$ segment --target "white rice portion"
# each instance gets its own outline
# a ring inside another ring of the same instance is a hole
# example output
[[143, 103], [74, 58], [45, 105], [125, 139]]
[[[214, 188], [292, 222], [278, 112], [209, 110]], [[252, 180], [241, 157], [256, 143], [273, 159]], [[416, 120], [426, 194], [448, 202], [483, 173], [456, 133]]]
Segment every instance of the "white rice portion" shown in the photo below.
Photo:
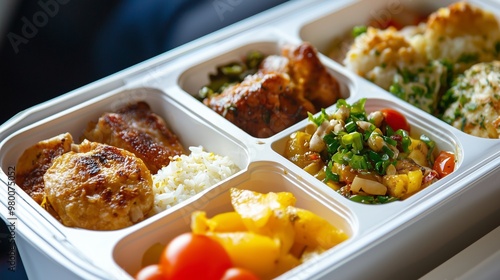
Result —
[[192, 146], [188, 149], [192, 152], [188, 155], [174, 156], [169, 164], [158, 171], [158, 173], [153, 175], [153, 190], [155, 198], [154, 202], [154, 206], [151, 214], [155, 214], [165, 210], [191, 197], [233, 175], [241, 169], [228, 157], [217, 155], [211, 152], [205, 152], [201, 146]]

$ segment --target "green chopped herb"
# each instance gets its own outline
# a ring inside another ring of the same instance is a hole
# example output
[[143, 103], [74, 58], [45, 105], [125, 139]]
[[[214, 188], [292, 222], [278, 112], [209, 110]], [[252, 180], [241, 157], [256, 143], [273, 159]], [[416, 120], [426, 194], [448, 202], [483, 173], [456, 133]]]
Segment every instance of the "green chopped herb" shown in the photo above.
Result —
[[249, 52], [248, 53], [246, 57], [246, 64], [248, 68], [253, 70], [257, 70], [257, 69], [262, 61], [263, 61], [265, 57], [263, 53], [262, 53], [258, 51], [254, 50]]
[[473, 63], [479, 60], [479, 54], [475, 53], [464, 53], [462, 54], [461, 54], [457, 61], [457, 62], [462, 63], [467, 63], [465, 64]]
[[332, 133], [325, 135], [323, 139], [326, 144], [328, 153], [332, 154], [336, 153], [338, 149], [341, 145], [340, 141], [336, 138], [338, 137]]
[[357, 126], [355, 122], [353, 121], [349, 121], [351, 122], [346, 123], [345, 127], [346, 131], [350, 133], [351, 132], [353, 132], [357, 130]]
[[387, 146], [383, 146], [382, 149], [383, 152], [389, 156], [389, 158], [393, 158], [395, 154], [394, 155], [394, 151], [393, 151]]
[[351, 113], [351, 115], [360, 116], [365, 116], [366, 114], [365, 110], [366, 98], [362, 98], [360, 99], [351, 105], [353, 106], [350, 107]]
[[319, 127], [324, 121], [329, 121], [329, 117], [325, 109], [321, 109], [321, 112], [315, 117], [312, 113], [308, 112], [308, 117], [309, 121], [313, 122], [315, 125]]
[[486, 129], [485, 124], [485, 116], [481, 114], [480, 118], [480, 122], [479, 124], [482, 129]]
[[436, 146], [436, 143], [427, 136], [428, 135], [423, 134], [420, 136], [420, 140], [424, 142], [427, 145], [428, 149], [427, 159], [429, 162], [433, 162], [434, 161], [433, 157], [433, 153]]
[[349, 198], [352, 201], [365, 204], [375, 204], [376, 201], [374, 196], [358, 195], [354, 195]]
[[477, 109], [478, 105], [475, 103], [474, 103], [470, 102], [472, 103], [468, 103], [465, 105], [465, 109], [469, 111], [475, 111]]
[[404, 88], [399, 84], [397, 83], [393, 83], [390, 87], [388, 91], [397, 97], [401, 99], [406, 100], [406, 96]]
[[351, 166], [351, 168], [359, 170], [368, 170], [368, 164], [364, 156], [358, 155], [353, 155], [349, 162], [349, 166]]
[[199, 98], [202, 99], [212, 96], [214, 94], [213, 90], [206, 86], [202, 87], [199, 91]]
[[396, 147], [400, 147], [400, 151], [401, 149], [404, 153], [408, 153], [409, 152], [409, 148], [411, 144], [411, 140], [408, 134], [408, 132], [402, 129], [398, 129], [394, 134], [399, 136], [401, 139], [400, 141], [396, 141], [398, 142], [398, 146]]
[[352, 31], [352, 35], [353, 37], [357, 37], [362, 34], [367, 32], [368, 27], [364, 25], [360, 25], [358, 26], [354, 26]]
[[329, 162], [327, 167], [325, 171], [325, 179], [326, 181], [330, 180], [334, 182], [339, 182], [340, 180], [340, 176], [332, 171], [333, 163], [331, 162]]
[[376, 196], [358, 195], [354, 195], [350, 197], [350, 200], [356, 202], [366, 204], [383, 204], [393, 202], [398, 200], [397, 198], [390, 196]]
[[390, 196], [377, 196], [376, 199], [377, 199], [379, 203], [383, 204], [393, 202], [399, 200], [398, 198]]

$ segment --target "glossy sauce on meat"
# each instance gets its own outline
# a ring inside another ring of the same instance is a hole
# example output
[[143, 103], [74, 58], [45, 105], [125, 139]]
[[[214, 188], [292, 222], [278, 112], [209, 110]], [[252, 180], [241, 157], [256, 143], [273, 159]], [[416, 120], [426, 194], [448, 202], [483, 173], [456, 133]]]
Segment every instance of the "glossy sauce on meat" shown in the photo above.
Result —
[[46, 140], [43, 140], [25, 150], [18, 160], [16, 167], [16, 184], [20, 187], [39, 204], [42, 203], [44, 196], [44, 185], [43, 176], [47, 169], [51, 166], [54, 159], [63, 154], [71, 150], [71, 144], [74, 142], [72, 136], [68, 133], [64, 133]]
[[97, 230], [115, 230], [132, 225], [144, 219], [153, 206], [154, 196], [152, 188], [152, 180], [151, 173], [141, 159], [129, 152], [122, 149], [104, 144], [84, 140], [80, 145], [74, 145], [73, 150], [56, 158], [51, 166], [45, 173], [43, 177], [45, 184], [45, 193], [48, 202], [57, 214], [62, 223], [66, 226]]
[[170, 157], [177, 155], [185, 154], [185, 150], [176, 135], [170, 131], [167, 125], [163, 119], [152, 112], [148, 104], [144, 102], [140, 102], [123, 107], [116, 112], [103, 114], [96, 123], [92, 122], [84, 132], [83, 137], [91, 141], [102, 143], [122, 148], [133, 153], [144, 161], [144, 162], [153, 174], [170, 162]]
[[314, 48], [309, 43], [304, 43], [298, 46], [284, 46], [281, 56], [273, 55], [266, 57], [262, 62], [258, 71], [253, 75], [246, 76], [242, 82], [228, 87], [220, 94], [205, 98], [203, 103], [254, 137], [269, 137], [307, 117], [307, 112], [314, 113], [333, 104], [340, 96], [339, 84], [320, 61]]

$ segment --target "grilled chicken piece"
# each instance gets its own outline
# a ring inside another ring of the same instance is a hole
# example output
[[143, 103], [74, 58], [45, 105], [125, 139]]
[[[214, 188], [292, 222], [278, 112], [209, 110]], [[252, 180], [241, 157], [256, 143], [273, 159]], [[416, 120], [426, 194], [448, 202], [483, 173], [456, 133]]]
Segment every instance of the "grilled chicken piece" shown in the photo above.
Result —
[[333, 104], [340, 96], [339, 84], [330, 74], [320, 61], [314, 48], [308, 42], [297, 46], [287, 46], [283, 48], [282, 55], [270, 55], [263, 60], [256, 74], [245, 77], [242, 82], [228, 87], [220, 94], [203, 99], [203, 103], [254, 137], [269, 137], [307, 117], [307, 112], [314, 113]]
[[298, 99], [291, 88], [291, 84], [288, 75], [279, 73], [269, 74], [259, 73], [246, 77], [240, 84], [227, 88], [224, 93], [210, 99], [206, 99], [205, 104], [248, 133], [256, 137], [268, 137], [307, 117], [307, 111], [314, 111], [314, 106], [306, 100], [302, 101]]
[[71, 145], [74, 141], [70, 133], [64, 133], [46, 140], [41, 141], [25, 150], [18, 160], [16, 166], [16, 184], [35, 200], [39, 204], [43, 203], [44, 193], [44, 185], [43, 176], [47, 169], [51, 166], [54, 159], [71, 150]]
[[321, 62], [314, 47], [308, 43], [304, 43], [297, 46], [293, 45], [288, 45], [283, 48], [282, 52], [283, 56], [289, 59], [289, 73], [296, 87], [296, 91], [301, 92], [305, 98], [311, 101], [315, 106], [317, 111], [318, 111], [331, 105], [340, 97], [340, 88], [336, 79], [330, 74], [325, 66]]
[[153, 175], [161, 168], [167, 165], [170, 161], [170, 157], [177, 155], [185, 154], [185, 150], [178, 138], [174, 133], [170, 131], [165, 121], [159, 116], [153, 113], [147, 103], [143, 102], [139, 102], [124, 107], [113, 113], [105, 113], [98, 119], [97, 123], [91, 122], [83, 134], [83, 138], [96, 142], [102, 143], [125, 149], [133, 153], [138, 157], [142, 159]]
[[126, 227], [143, 220], [153, 206], [154, 198], [151, 173], [142, 160], [126, 150], [108, 145], [85, 140], [79, 145], [73, 145], [72, 150], [56, 158], [51, 166], [45, 173], [43, 177], [45, 184], [45, 193], [48, 201], [58, 215], [63, 224], [67, 226], [96, 230], [114, 230]]

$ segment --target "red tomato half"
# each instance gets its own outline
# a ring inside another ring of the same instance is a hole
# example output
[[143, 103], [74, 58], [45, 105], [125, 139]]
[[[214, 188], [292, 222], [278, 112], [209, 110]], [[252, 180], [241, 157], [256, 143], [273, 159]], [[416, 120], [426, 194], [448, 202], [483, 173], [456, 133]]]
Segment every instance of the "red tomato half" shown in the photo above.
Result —
[[400, 112], [393, 109], [386, 108], [379, 111], [383, 114], [385, 122], [395, 131], [399, 129], [401, 129], [405, 130], [409, 133], [411, 128], [404, 115], [400, 113]]
[[137, 274], [135, 278], [137, 280], [167, 280], [166, 276], [161, 269], [159, 265], [155, 264], [144, 267]]
[[245, 269], [234, 267], [227, 270], [221, 279], [222, 280], [259, 280], [259, 279], [256, 275], [249, 271]]
[[436, 159], [434, 163], [433, 168], [439, 175], [439, 178], [442, 178], [453, 172], [455, 168], [455, 158], [453, 153], [445, 151], [441, 151]]
[[209, 280], [213, 279], [220, 280], [226, 270], [233, 266], [229, 256], [221, 244], [207, 236], [190, 233], [185, 233], [176, 237], [167, 245], [160, 258], [160, 265], [166, 273], [169, 280], [186, 279], [204, 279]]

